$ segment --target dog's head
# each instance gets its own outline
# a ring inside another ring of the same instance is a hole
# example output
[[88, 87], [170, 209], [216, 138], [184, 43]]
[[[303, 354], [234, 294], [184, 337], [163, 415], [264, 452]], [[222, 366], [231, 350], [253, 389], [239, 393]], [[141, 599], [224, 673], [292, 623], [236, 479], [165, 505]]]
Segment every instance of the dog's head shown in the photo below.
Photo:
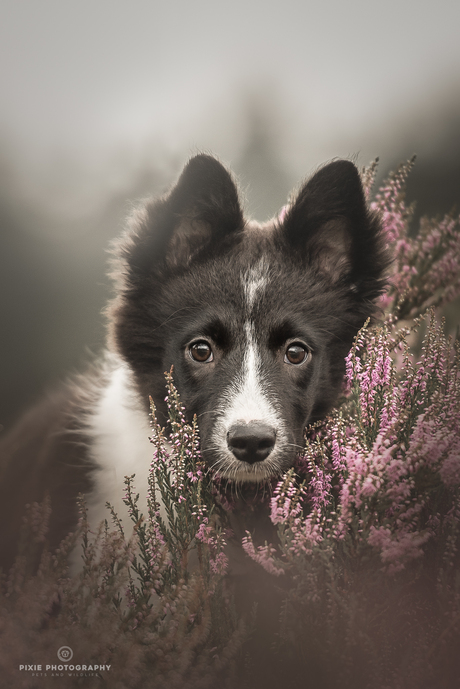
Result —
[[224, 477], [242, 481], [261, 480], [285, 471], [302, 448], [305, 425], [325, 415], [337, 398], [343, 378], [345, 357], [359, 328], [374, 311], [374, 303], [383, 288], [382, 274], [387, 264], [378, 220], [367, 208], [359, 174], [353, 163], [340, 159], [321, 168], [303, 187], [281, 217], [262, 225], [244, 220], [234, 182], [223, 166], [211, 156], [199, 155], [191, 159], [169, 195], [148, 203], [133, 216], [130, 230], [119, 245], [118, 295], [111, 308], [111, 332], [114, 345], [133, 371], [140, 393], [146, 401], [151, 394], [160, 412], [164, 411], [164, 372], [174, 366], [174, 380], [189, 416], [197, 414], [203, 458]]

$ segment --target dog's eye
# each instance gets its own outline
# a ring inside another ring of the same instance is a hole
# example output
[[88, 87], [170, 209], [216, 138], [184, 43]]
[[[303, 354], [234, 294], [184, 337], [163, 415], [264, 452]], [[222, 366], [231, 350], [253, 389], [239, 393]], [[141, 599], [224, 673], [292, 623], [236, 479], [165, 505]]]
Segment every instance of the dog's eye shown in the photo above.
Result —
[[200, 363], [209, 363], [214, 360], [213, 353], [211, 348], [209, 344], [205, 341], [199, 341], [194, 343], [189, 346], [189, 353], [192, 359]]
[[286, 350], [284, 358], [285, 363], [296, 365], [299, 365], [305, 362], [311, 355], [309, 350], [306, 346], [301, 343], [292, 343]]

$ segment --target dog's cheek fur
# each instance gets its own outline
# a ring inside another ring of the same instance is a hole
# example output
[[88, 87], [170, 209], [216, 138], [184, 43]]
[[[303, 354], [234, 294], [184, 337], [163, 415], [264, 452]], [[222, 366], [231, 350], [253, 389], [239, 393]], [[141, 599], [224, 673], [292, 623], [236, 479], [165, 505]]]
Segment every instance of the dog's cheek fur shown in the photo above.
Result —
[[129, 296], [119, 297], [110, 307], [109, 339], [112, 349], [118, 352], [131, 368], [144, 405], [147, 410], [149, 395], [153, 396], [163, 423], [166, 418], [166, 408], [163, 401], [165, 394], [165, 380], [163, 368], [164, 350], [164, 334], [161, 325], [161, 315], [154, 301], [155, 289], [149, 290], [146, 288], [131, 292]]
[[[254, 376], [263, 388], [261, 409], [275, 415], [284, 445], [272, 470], [285, 471], [303, 444], [304, 425], [325, 416], [338, 399], [345, 369], [345, 357], [358, 330], [375, 311], [375, 301], [383, 290], [388, 262], [377, 217], [368, 211], [357, 170], [349, 161], [337, 161], [321, 169], [302, 188], [283, 219], [262, 225], [244, 222], [234, 181], [226, 170], [210, 156], [197, 156], [189, 162], [175, 187], [160, 200], [148, 202], [133, 215], [127, 234], [117, 243], [114, 273], [117, 295], [107, 310], [109, 325], [109, 350], [99, 372], [85, 375], [85, 383], [68, 385], [56, 400], [32, 412], [0, 442], [3, 474], [2, 522], [8, 526], [3, 554], [11, 560], [25, 503], [40, 501], [49, 491], [53, 512], [50, 537], [53, 548], [76, 523], [75, 497], [80, 490], [88, 493], [91, 504], [102, 509], [106, 501], [122, 503], [120, 488], [123, 475], [136, 473], [140, 481], [151, 459], [148, 431], [149, 394], [154, 397], [161, 424], [167, 421], [164, 372], [173, 364], [175, 381], [189, 415], [198, 414], [203, 450], [212, 444], [219, 415], [225, 414], [225, 400], [221, 397], [244, 359], [245, 335], [253, 328], [264, 374]], [[205, 314], [222, 321], [232, 337], [220, 345], [228, 364], [195, 373], [184, 356], [188, 332], [199, 334]], [[282, 360], [283, 350], [269, 345], [270, 333], [288, 315], [294, 325], [288, 337], [306, 334], [304, 340], [313, 342], [313, 360], [303, 368], [289, 368]], [[92, 525], [98, 524], [100, 509], [91, 514]], [[252, 480], [243, 468], [239, 473], [241, 480]], [[225, 427], [220, 438], [220, 446], [226, 448]]]
[[[149, 206], [121, 250], [125, 277], [121, 280], [119, 294], [110, 311], [112, 343], [132, 369], [141, 395], [147, 404], [148, 395], [153, 395], [162, 422], [166, 420], [164, 372], [174, 365], [174, 378], [189, 416], [198, 414], [203, 446], [210, 442], [216, 420], [216, 409], [222, 406], [222, 393], [229, 385], [238, 363], [193, 375], [184, 358], [183, 332], [201, 334], [193, 325], [210, 306], [232, 325], [236, 339], [243, 337], [245, 323], [268, 324], [276, 319], [274, 313], [292, 310], [295, 322], [300, 313], [302, 323], [316, 333], [314, 360], [309, 367], [292, 375], [269, 373], [265, 361], [264, 394], [273, 399], [283, 424], [292, 434], [291, 443], [300, 443], [305, 423], [324, 417], [339, 396], [345, 368], [344, 359], [358, 330], [374, 310], [373, 303], [383, 287], [382, 274], [387, 263], [378, 221], [367, 209], [356, 167], [346, 161], [338, 161], [321, 170], [305, 185], [292, 205], [283, 223], [242, 232], [243, 223], [233, 183], [220, 166], [215, 193], [198, 191], [199, 179], [186, 170], [170, 196]], [[239, 284], [246, 271], [255, 276], [248, 284], [252, 309], [247, 310]], [[202, 175], [208, 163], [200, 158], [195, 171]], [[204, 177], [213, 185], [210, 167]], [[261, 344], [268, 335], [260, 334]], [[255, 267], [264, 264], [264, 270]]]

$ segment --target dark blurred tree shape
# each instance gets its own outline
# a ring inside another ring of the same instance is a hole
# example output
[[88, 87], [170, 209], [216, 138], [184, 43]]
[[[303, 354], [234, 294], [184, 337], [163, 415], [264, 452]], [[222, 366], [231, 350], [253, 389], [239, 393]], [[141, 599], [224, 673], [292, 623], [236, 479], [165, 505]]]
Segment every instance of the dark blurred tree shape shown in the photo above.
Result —
[[287, 201], [287, 195], [297, 180], [283, 167], [283, 157], [279, 154], [282, 143], [284, 119], [279, 113], [272, 93], [265, 88], [260, 88], [254, 92], [245, 94], [245, 105], [247, 121], [247, 130], [246, 141], [240, 158], [235, 161], [234, 168], [242, 186], [246, 193], [246, 206], [248, 214], [255, 219], [263, 221], [275, 215]]

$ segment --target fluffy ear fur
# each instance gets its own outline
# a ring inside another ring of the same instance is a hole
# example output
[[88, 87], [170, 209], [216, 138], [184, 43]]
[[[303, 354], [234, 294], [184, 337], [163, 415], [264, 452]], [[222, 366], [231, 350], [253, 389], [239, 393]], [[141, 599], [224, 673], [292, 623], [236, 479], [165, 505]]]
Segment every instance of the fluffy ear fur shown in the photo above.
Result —
[[348, 283], [352, 289], [365, 299], [374, 299], [381, 291], [383, 282], [379, 279], [387, 263], [378, 218], [368, 210], [359, 173], [355, 165], [349, 161], [337, 160], [323, 167], [304, 185], [285, 217], [281, 230], [286, 241], [306, 258], [310, 266], [334, 283]]
[[157, 201], [151, 201], [133, 215], [129, 234], [117, 251], [125, 263], [124, 275], [131, 283], [154, 273], [161, 273], [162, 266], [172, 269], [180, 269], [186, 267], [194, 256], [198, 254], [205, 248], [218, 243], [228, 235], [243, 228], [243, 218], [235, 185], [228, 171], [213, 157], [202, 154], [192, 158], [185, 167], [178, 181], [169, 194]]

